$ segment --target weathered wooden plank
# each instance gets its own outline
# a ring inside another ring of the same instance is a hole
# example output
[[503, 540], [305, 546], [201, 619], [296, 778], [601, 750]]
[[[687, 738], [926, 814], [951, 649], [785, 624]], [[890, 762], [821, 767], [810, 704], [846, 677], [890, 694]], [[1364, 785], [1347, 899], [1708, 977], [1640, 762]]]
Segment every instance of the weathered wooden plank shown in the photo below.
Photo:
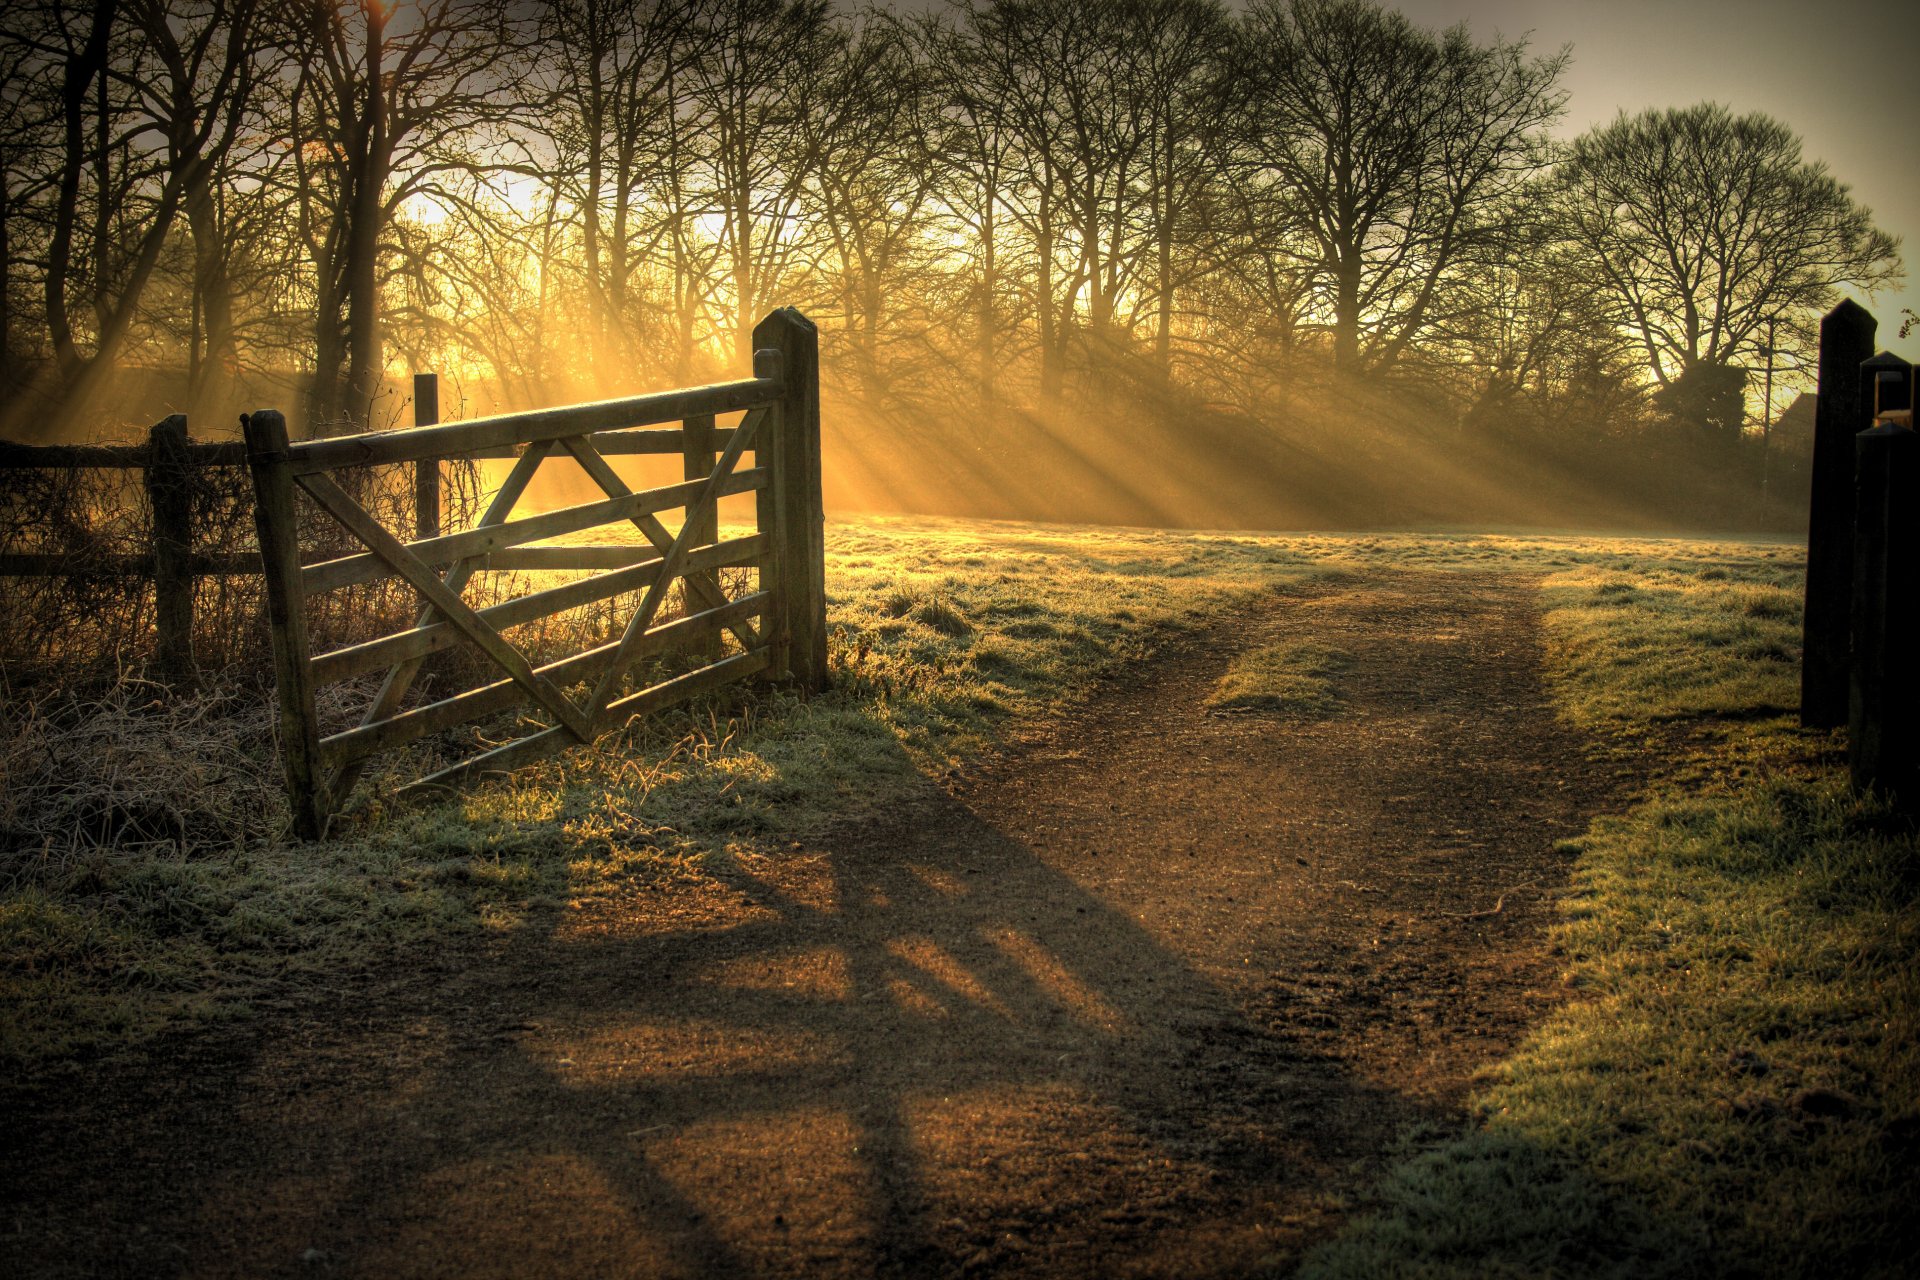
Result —
[[610, 719], [609, 729], [641, 716], [653, 714], [678, 703], [755, 674], [764, 669], [767, 656], [764, 648], [737, 654], [681, 676], [630, 694], [611, 703], [605, 710]]
[[[492, 682], [404, 712], [376, 723], [366, 724], [327, 737], [322, 744], [331, 762], [342, 767], [470, 721], [531, 703], [523, 688], [511, 679]], [[741, 619], [757, 616], [767, 607], [768, 599], [756, 593], [717, 609], [673, 620], [650, 629], [643, 643], [643, 656], [668, 652], [720, 631]], [[565, 687], [596, 677], [614, 657], [617, 642], [609, 643], [538, 668], [541, 675]]]
[[[154, 560], [152, 555], [118, 555], [96, 556], [49, 553], [0, 553], [0, 576], [17, 577], [41, 577], [64, 576], [79, 579], [153, 576]], [[251, 571], [259, 571], [258, 556], [249, 557]]]
[[333, 518], [390, 565], [436, 609], [465, 634], [485, 654], [522, 685], [548, 711], [581, 741], [591, 740], [591, 717], [573, 704], [555, 685], [535, 672], [526, 658], [477, 615], [467, 603], [327, 476], [316, 473], [297, 477], [299, 483]]
[[[152, 459], [150, 445], [30, 445], [0, 441], [0, 470], [89, 468], [120, 469], [145, 468]], [[244, 466], [247, 461], [246, 444], [241, 441], [190, 442], [183, 460], [195, 466]], [[677, 440], [674, 447], [660, 452], [678, 452]]]
[[294, 448], [291, 464], [297, 476], [346, 467], [409, 462], [424, 458], [464, 455], [488, 448], [682, 420], [694, 415], [731, 413], [770, 403], [782, 393], [779, 384], [757, 378], [608, 401], [492, 417], [411, 430], [353, 435], [304, 442]]
[[1855, 437], [1872, 425], [1870, 393], [1863, 395], [1859, 365], [1872, 355], [1877, 322], [1869, 312], [1850, 300], [1843, 300], [1822, 320], [1818, 367], [1818, 393], [1811, 472], [1808, 545], [1803, 618], [1803, 651], [1800, 720], [1806, 727], [1827, 728], [1847, 724], [1849, 715], [1849, 668], [1855, 488]]
[[[505, 774], [572, 746], [563, 730], [549, 729], [501, 746], [400, 788], [403, 796], [421, 791], [459, 788], [488, 775]], [[741, 681], [765, 669], [767, 658], [764, 649], [735, 655], [622, 699], [615, 705], [632, 716], [656, 713], [727, 685]]]
[[[591, 433], [586, 437], [594, 451], [606, 456], [674, 455], [683, 452], [681, 429], [653, 429], [642, 428]], [[505, 445], [448, 456], [481, 459], [503, 459], [518, 456], [520, 446]], [[724, 448], [734, 428], [721, 427], [715, 429], [713, 443], [716, 451]]]
[[[441, 487], [440, 458], [421, 458], [414, 463], [415, 541], [441, 535]], [[416, 428], [439, 424], [439, 387], [437, 373], [416, 373], [413, 378], [414, 398], [414, 424]]]
[[[497, 552], [502, 549], [559, 536], [684, 505], [700, 486], [683, 482], [593, 503], [564, 508], [495, 525], [485, 525], [412, 544], [410, 550], [421, 563], [434, 566]], [[308, 594], [315, 594], [393, 576], [380, 559], [370, 554], [357, 554], [308, 566], [304, 578]], [[723, 495], [751, 492], [765, 482], [765, 471], [750, 467], [728, 478]]]
[[824, 570], [824, 519], [820, 442], [818, 336], [814, 325], [795, 309], [783, 308], [770, 313], [754, 330], [754, 349], [780, 352], [779, 379], [783, 387], [779, 427], [773, 446], [779, 604], [776, 612], [783, 626], [787, 672], [804, 691], [825, 689], [828, 679]]
[[596, 725], [601, 724], [615, 689], [633, 660], [632, 651], [663, 604], [670, 580], [681, 572], [687, 555], [693, 548], [696, 527], [693, 520], [701, 510], [714, 505], [763, 419], [751, 416], [736, 432], [710, 476], [698, 483], [698, 493], [686, 502], [688, 520], [663, 555], [663, 562], [656, 582], [649, 588], [626, 627], [613, 663], [600, 675], [586, 704]]
[[[612, 498], [632, 492], [605, 460], [579, 440], [568, 439], [561, 442], [587, 474]], [[652, 513], [635, 517], [632, 522], [650, 544], [664, 555], [674, 542], [674, 536]], [[732, 450], [736, 436], [743, 436], [749, 440], [765, 438], [764, 420], [770, 411], [763, 409], [748, 414], [728, 440], [727, 449]], [[724, 601], [717, 591], [709, 592], [702, 583], [695, 582], [694, 595], [704, 607], [714, 607]], [[750, 627], [742, 626], [733, 632], [744, 650], [759, 647], [759, 635]], [[755, 489], [764, 489], [771, 475], [763, 465], [750, 469], [736, 471], [735, 476], [757, 474], [763, 478]], [[733, 479], [729, 478], [722, 493], [732, 492]]]
[[278, 734], [296, 834], [306, 839], [318, 839], [325, 833], [330, 805], [323, 775], [300, 578], [301, 572], [293, 481], [287, 462], [288, 439], [284, 419], [278, 411], [260, 410], [244, 419], [248, 459], [256, 495], [256, 526], [265, 580], [268, 618], [278, 700]]
[[[497, 526], [507, 521], [551, 449], [551, 442], [535, 442], [517, 459], [477, 523], [480, 528]], [[371, 724], [389, 717], [400, 706], [421, 669], [422, 659], [415, 658], [400, 661], [392, 667], [362, 717], [362, 725]], [[472, 560], [454, 562], [442, 579], [445, 588], [458, 596], [476, 570]], [[333, 794], [345, 796], [358, 779], [361, 769], [360, 765], [348, 764], [333, 774], [330, 784]], [[416, 627], [433, 623], [439, 614], [430, 603], [417, 616]]]
[[185, 415], [170, 415], [150, 429], [149, 442], [150, 461], [143, 474], [151, 522], [153, 580], [155, 605], [156, 665], [164, 675], [175, 680], [189, 676], [193, 667], [192, 647], [194, 582], [188, 563], [193, 544], [191, 478], [185, 457], [189, 429]]
[[625, 567], [658, 559], [659, 553], [650, 543], [633, 543], [545, 545], [502, 549], [479, 559], [479, 569], [498, 571], [548, 572], [587, 570], [596, 571]]
[[[119, 577], [153, 577], [155, 560], [151, 554], [94, 556], [59, 553], [0, 553], [0, 575], [17, 577], [66, 576], [81, 579]], [[194, 576], [259, 575], [262, 561], [257, 551], [228, 553], [192, 552], [182, 561], [186, 572]], [[570, 563], [560, 556], [538, 562], [498, 564], [499, 555], [514, 556], [529, 551], [595, 551], [599, 548], [532, 548], [511, 550], [489, 558], [486, 568], [602, 568], [635, 562], [632, 554], [625, 560], [585, 557], [578, 563]], [[653, 555], [650, 548], [637, 544], [621, 548], [605, 547], [608, 557], [617, 549], [642, 557]]]
[[[637, 564], [497, 603], [477, 610], [477, 615], [491, 625], [502, 629], [649, 587], [657, 577], [662, 558], [656, 554]], [[312, 659], [314, 678], [319, 685], [352, 678], [386, 666], [450, 648], [458, 643], [459, 631], [447, 622], [422, 623], [413, 629], [320, 654]], [[688, 569], [715, 569], [753, 562], [764, 551], [765, 539], [755, 535], [699, 548], [688, 556]]]
[[[706, 479], [715, 469], [716, 453], [713, 439], [716, 429], [714, 418], [709, 414], [688, 418], [683, 425], [683, 478], [690, 482]], [[718, 512], [717, 503], [688, 509], [686, 520], [694, 545], [699, 546], [714, 542], [718, 535]], [[693, 598], [710, 599], [721, 594], [717, 576], [694, 565], [690, 558], [683, 588], [691, 612]], [[716, 635], [706, 656], [717, 659], [720, 655], [720, 638]]]

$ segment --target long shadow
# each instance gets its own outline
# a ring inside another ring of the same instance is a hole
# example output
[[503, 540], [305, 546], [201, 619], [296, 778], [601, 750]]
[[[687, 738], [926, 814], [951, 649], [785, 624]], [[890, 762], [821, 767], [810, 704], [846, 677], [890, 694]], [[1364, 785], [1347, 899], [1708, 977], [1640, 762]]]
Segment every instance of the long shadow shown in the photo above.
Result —
[[[715, 878], [747, 909], [748, 920], [727, 927], [569, 938], [557, 933], [521, 938], [440, 988], [456, 1009], [500, 1007], [498, 1038], [475, 1040], [472, 1015], [437, 1024], [423, 1038], [416, 1023], [432, 996], [322, 1045], [262, 1044], [249, 1062], [171, 1065], [238, 1076], [237, 1107], [190, 1095], [140, 1126], [161, 1167], [137, 1161], [108, 1215], [170, 1240], [121, 1261], [106, 1251], [79, 1268], [84, 1274], [523, 1273], [522, 1237], [572, 1238], [565, 1256], [583, 1275], [626, 1256], [637, 1274], [939, 1273], [992, 1250], [993, 1223], [938, 1222], [967, 1216], [964, 1194], [935, 1187], [922, 1129], [965, 1147], [964, 1122], [939, 1117], [940, 1100], [964, 1097], [987, 1111], [989, 1155], [1025, 1163], [1068, 1155], [1017, 1150], [1023, 1107], [1059, 1108], [1070, 1131], [1094, 1117], [1131, 1132], [1130, 1143], [1232, 1180], [1286, 1183], [1287, 1164], [1322, 1169], [1349, 1154], [1310, 1133], [1245, 1150], [1245, 1133], [1221, 1134], [1212, 1120], [1223, 1089], [1271, 1093], [1314, 1060], [1242, 1015], [1231, 998], [1133, 922], [1028, 849], [946, 797], [930, 797], [887, 831], [854, 835], [805, 858], [810, 901], [772, 877], [733, 867]], [[823, 1244], [794, 1243], [800, 1223], [782, 1203], [822, 1200], [816, 1191], [769, 1201], [744, 1213], [736, 1197], [755, 1193], [726, 1171], [756, 1154], [803, 1181], [810, 1164], [846, 1184], [822, 1202], [801, 1206], [820, 1220]], [[1126, 1177], [1102, 1166], [1101, 1193], [1083, 1221], [1055, 1225], [1099, 1232], [1108, 1251], [1123, 1254], [1129, 1243]], [[515, 1191], [530, 1163], [566, 1166], [593, 1203], [558, 1215]], [[66, 1135], [114, 1163], [111, 1131]], [[1142, 1195], [1189, 1192], [1192, 1178], [1147, 1178]], [[1403, 1116], [1406, 1106], [1365, 1084], [1343, 1086]], [[842, 1149], [796, 1154], [782, 1136]], [[643, 1255], [608, 1251], [621, 1238], [649, 1246]], [[1011, 1120], [993, 1115], [997, 1095], [1012, 1092]], [[797, 970], [806, 986], [768, 985]]]
[[[1179, 1232], [1257, 1204], [1312, 1207], [1327, 1180], [1422, 1111], [1418, 1102], [1362, 1079], [1280, 1018], [1248, 1016], [1243, 1000], [1124, 911], [979, 811], [933, 790], [886, 822], [850, 828], [787, 857], [722, 864], [697, 891], [672, 888], [627, 926], [588, 929], [561, 912], [442, 973], [422, 976], [305, 1044], [264, 1041], [239, 1060], [177, 1061], [148, 1089], [114, 1090], [68, 1114], [101, 1128], [35, 1136], [70, 1144], [55, 1160], [31, 1152], [13, 1182], [22, 1202], [12, 1242], [46, 1274], [878, 1275], [1087, 1272], [1145, 1254], [1178, 1259], [1181, 1274], [1235, 1273], [1267, 1246], [1180, 1255]], [[115, 1229], [90, 1249], [53, 1259], [44, 1242], [79, 1238], [88, 1214]], [[176, 1084], [211, 1069], [225, 1078], [202, 1093], [169, 1098]], [[79, 1171], [71, 1176], [31, 1183], [34, 1167]], [[134, 1122], [131, 1143], [111, 1130], [115, 1113]], [[682, 891], [711, 908], [675, 912]]]

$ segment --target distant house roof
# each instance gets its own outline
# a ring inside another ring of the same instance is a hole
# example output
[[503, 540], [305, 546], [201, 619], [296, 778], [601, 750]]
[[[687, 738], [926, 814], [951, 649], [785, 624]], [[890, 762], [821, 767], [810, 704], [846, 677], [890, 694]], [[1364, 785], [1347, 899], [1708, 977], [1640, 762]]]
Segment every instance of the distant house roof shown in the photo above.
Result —
[[1816, 394], [1802, 392], [1778, 415], [1772, 430], [1794, 436], [1811, 436], [1815, 424]]

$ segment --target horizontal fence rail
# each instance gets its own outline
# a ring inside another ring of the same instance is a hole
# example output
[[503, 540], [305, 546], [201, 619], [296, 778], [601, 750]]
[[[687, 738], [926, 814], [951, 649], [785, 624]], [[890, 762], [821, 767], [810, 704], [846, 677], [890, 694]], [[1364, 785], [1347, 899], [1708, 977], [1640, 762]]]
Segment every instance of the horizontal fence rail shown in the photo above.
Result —
[[[280, 745], [297, 832], [317, 839], [374, 757], [516, 710], [538, 721], [505, 742], [488, 742], [403, 784], [402, 792], [454, 785], [519, 767], [659, 710], [751, 677], [790, 678], [807, 690], [824, 687], [826, 667], [816, 332], [799, 312], [783, 308], [755, 328], [755, 376], [734, 382], [457, 423], [438, 423], [435, 388], [417, 387], [419, 426], [406, 430], [292, 443], [280, 413], [264, 409], [246, 418], [244, 456], [251, 473], [278, 698]], [[381, 579], [402, 581], [422, 602], [413, 626], [317, 654], [311, 650], [306, 614], [309, 599]], [[542, 661], [503, 632], [585, 606], [637, 597], [620, 617], [618, 639]], [[442, 458], [512, 457], [513, 466], [473, 528], [440, 530], [437, 479]], [[416, 465], [414, 537], [403, 542], [331, 473], [407, 462]], [[516, 518], [513, 512], [542, 464], [553, 457], [577, 464], [605, 495], [598, 500]], [[316, 708], [316, 689], [385, 673], [351, 726], [324, 733]], [[588, 576], [501, 599], [468, 600], [476, 575], [497, 570], [586, 572]], [[319, 559], [301, 547], [296, 493], [320, 509], [358, 544], [349, 554]], [[685, 480], [635, 492], [606, 458], [641, 453], [681, 455]], [[484, 675], [460, 689], [416, 693], [429, 658], [456, 648], [479, 657]], [[756, 529], [747, 536], [719, 537], [718, 502], [753, 493]], [[640, 542], [532, 545], [611, 526], [638, 532]], [[752, 575], [758, 585], [729, 596], [723, 570]], [[677, 618], [663, 612], [675, 585], [685, 608]], [[658, 517], [675, 509], [684, 513], [676, 531]], [[714, 419], [737, 411], [745, 415], [730, 429]]]
[[51, 552], [0, 552], [0, 577], [62, 577], [79, 581], [130, 577], [151, 579], [154, 593], [155, 663], [162, 675], [178, 678], [191, 673], [195, 578], [260, 572], [257, 555], [198, 553], [191, 494], [195, 474], [211, 467], [237, 467], [246, 464], [245, 444], [238, 442], [193, 442], [185, 415], [171, 415], [153, 426], [145, 445], [27, 445], [0, 441], [0, 471], [96, 469], [138, 471], [151, 516], [146, 553], [101, 555]]

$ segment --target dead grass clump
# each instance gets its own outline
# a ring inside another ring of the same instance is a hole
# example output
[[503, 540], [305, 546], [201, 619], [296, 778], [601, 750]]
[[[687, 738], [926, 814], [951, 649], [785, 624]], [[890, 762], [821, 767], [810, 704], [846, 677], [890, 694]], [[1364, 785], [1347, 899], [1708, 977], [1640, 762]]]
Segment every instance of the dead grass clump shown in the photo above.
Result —
[[272, 735], [270, 708], [251, 693], [224, 688], [180, 697], [144, 680], [125, 679], [91, 699], [68, 694], [0, 701], [0, 864], [8, 881], [34, 880], [106, 849], [189, 857], [237, 848], [279, 835], [287, 818]]
[[969, 634], [974, 630], [972, 622], [949, 600], [943, 597], [936, 597], [922, 603], [913, 610], [913, 618], [930, 629], [946, 637], [955, 638]]

